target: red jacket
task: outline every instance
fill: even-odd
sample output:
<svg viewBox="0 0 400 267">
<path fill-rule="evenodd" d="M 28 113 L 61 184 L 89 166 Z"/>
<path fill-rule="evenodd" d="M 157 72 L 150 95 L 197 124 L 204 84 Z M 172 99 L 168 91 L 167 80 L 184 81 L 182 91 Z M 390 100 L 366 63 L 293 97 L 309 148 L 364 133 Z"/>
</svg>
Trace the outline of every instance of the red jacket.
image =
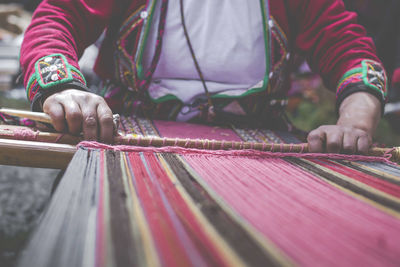
<svg viewBox="0 0 400 267">
<path fill-rule="evenodd" d="M 102 78 L 121 85 L 126 90 L 137 92 L 144 90 L 142 81 L 145 77 L 141 70 L 140 51 L 146 33 L 145 29 L 152 12 L 151 5 L 156 1 L 132 0 L 44 0 L 34 13 L 32 22 L 26 31 L 20 58 L 24 74 L 24 81 L 33 110 L 40 110 L 40 99 L 46 94 L 66 88 L 85 89 L 85 81 L 79 70 L 78 61 L 85 48 L 94 42 L 106 28 L 106 33 L 95 68 L 96 73 Z M 374 45 L 371 39 L 365 36 L 365 30 L 356 23 L 356 14 L 345 11 L 342 0 L 269 0 L 265 0 L 265 25 L 266 37 L 269 44 L 267 73 L 264 88 L 268 94 L 280 94 L 288 89 L 285 83 L 289 69 L 291 54 L 300 53 L 305 55 L 313 69 L 322 75 L 328 89 L 337 90 L 338 104 L 348 95 L 357 91 L 368 91 L 383 101 L 386 94 L 386 75 L 376 55 Z"/>
</svg>

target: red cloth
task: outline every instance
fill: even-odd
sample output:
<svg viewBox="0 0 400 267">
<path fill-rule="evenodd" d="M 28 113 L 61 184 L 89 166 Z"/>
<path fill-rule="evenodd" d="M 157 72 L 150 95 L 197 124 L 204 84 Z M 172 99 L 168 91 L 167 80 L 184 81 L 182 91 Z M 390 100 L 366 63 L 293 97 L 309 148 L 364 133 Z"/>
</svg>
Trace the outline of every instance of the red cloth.
<svg viewBox="0 0 400 267">
<path fill-rule="evenodd" d="M 31 25 L 27 29 L 21 51 L 21 64 L 24 74 L 24 82 L 26 86 L 29 79 L 34 72 L 34 65 L 39 58 L 52 54 L 59 53 L 64 54 L 69 63 L 75 67 L 79 68 L 77 61 L 82 54 L 85 48 L 95 41 L 106 28 L 107 33 L 98 58 L 95 70 L 103 79 L 113 79 L 115 66 L 113 58 L 114 42 L 121 24 L 130 15 L 141 6 L 145 4 L 145 0 L 130 1 L 124 5 L 123 1 L 103 0 L 44 0 L 35 11 Z M 297 51 L 306 55 L 313 69 L 321 74 L 329 88 L 335 89 L 341 77 L 348 71 L 366 59 L 379 61 L 375 54 L 374 44 L 370 38 L 366 37 L 364 29 L 356 23 L 356 14 L 345 11 L 343 2 L 338 0 L 287 0 L 287 1 L 270 1 L 270 14 L 278 23 L 288 37 L 289 45 Z M 283 3 L 287 3 L 288 7 Z"/>
<path fill-rule="evenodd" d="M 329 88 L 336 88 L 339 79 L 349 70 L 355 67 L 364 59 L 371 59 L 379 62 L 372 39 L 366 36 L 365 28 L 356 23 L 356 14 L 345 10 L 344 6 L 342 1 L 316 0 L 289 0 L 289 14 L 291 18 L 290 22 L 294 29 L 292 34 L 295 39 L 295 46 L 301 52 L 306 54 L 309 63 L 313 70 L 320 73 Z"/>
</svg>

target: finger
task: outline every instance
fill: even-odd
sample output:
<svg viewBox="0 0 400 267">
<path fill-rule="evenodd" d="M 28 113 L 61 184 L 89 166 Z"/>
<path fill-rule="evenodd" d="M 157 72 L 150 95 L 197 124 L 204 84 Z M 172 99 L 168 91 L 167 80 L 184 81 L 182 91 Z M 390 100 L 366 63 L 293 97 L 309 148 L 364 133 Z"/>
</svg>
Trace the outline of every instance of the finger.
<svg viewBox="0 0 400 267">
<path fill-rule="evenodd" d="M 81 104 L 82 115 L 83 119 L 82 118 L 83 122 L 82 128 L 85 141 L 86 140 L 98 140 L 98 119 L 97 108 L 97 104 L 88 102 L 90 103 L 85 103 Z"/>
<path fill-rule="evenodd" d="M 102 103 L 98 105 L 97 110 L 100 126 L 100 139 L 102 142 L 109 143 L 113 143 L 114 126 L 113 121 L 113 115 L 111 110 L 106 103 Z"/>
<path fill-rule="evenodd" d="M 362 154 L 367 154 L 372 143 L 372 142 L 371 138 L 367 135 L 362 135 L 364 136 L 360 136 L 357 141 L 357 151 Z"/>
<path fill-rule="evenodd" d="M 43 111 L 51 117 L 52 124 L 55 130 L 59 132 L 63 132 L 67 130 L 64 108 L 63 107 L 59 102 L 55 101 L 45 101 L 45 103 L 43 106 Z"/>
<path fill-rule="evenodd" d="M 343 136 L 343 142 L 342 149 L 343 153 L 350 154 L 354 154 L 357 150 L 358 144 L 357 144 L 359 136 L 355 134 L 352 132 L 345 132 Z"/>
<path fill-rule="evenodd" d="M 69 100 L 63 103 L 62 103 L 64 108 L 66 121 L 68 126 L 68 131 L 73 134 L 77 135 L 81 132 L 82 126 L 82 112 L 79 106 L 76 102 L 72 100 Z"/>
<path fill-rule="evenodd" d="M 343 132 L 339 130 L 334 130 L 328 133 L 327 132 L 326 141 L 326 151 L 329 153 L 338 153 L 341 151 L 343 142 Z"/>
<path fill-rule="evenodd" d="M 324 144 L 326 139 L 326 135 L 325 131 L 324 131 L 319 128 L 315 130 L 310 132 L 307 138 L 309 148 L 309 152 L 313 153 L 322 152 L 323 152 Z"/>
</svg>

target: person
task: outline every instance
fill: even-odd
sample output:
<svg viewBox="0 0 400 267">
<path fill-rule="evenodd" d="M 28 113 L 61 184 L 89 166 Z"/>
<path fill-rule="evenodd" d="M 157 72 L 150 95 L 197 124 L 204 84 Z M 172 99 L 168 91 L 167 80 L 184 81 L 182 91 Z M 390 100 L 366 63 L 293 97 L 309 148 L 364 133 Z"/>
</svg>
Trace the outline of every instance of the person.
<svg viewBox="0 0 400 267">
<path fill-rule="evenodd" d="M 373 133 L 381 116 L 386 94 L 386 74 L 376 54 L 372 40 L 366 36 L 364 28 L 356 23 L 356 15 L 346 11 L 343 2 L 338 0 L 287 0 L 283 1 L 195 0 L 44 0 L 35 11 L 31 24 L 26 31 L 20 57 L 27 93 L 33 110 L 42 110 L 51 116 L 55 130 L 77 134 L 83 131 L 85 139 L 111 142 L 113 133 L 112 112 L 139 112 L 157 118 L 184 121 L 192 121 L 200 118 L 206 121 L 232 116 L 267 121 L 282 110 L 285 103 L 291 59 L 295 53 L 305 54 L 311 67 L 322 76 L 327 87 L 336 91 L 338 118 L 336 125 L 324 125 L 310 132 L 307 138 L 311 152 L 322 152 L 366 153 L 371 145 Z M 89 92 L 77 62 L 86 47 L 97 40 L 105 29 L 105 35 L 94 70 L 105 81 L 99 95 Z"/>
<path fill-rule="evenodd" d="M 398 15 L 400 11 L 400 1 L 396 0 L 344 0 L 345 5 L 348 10 L 356 12 L 358 16 L 358 22 L 365 27 L 368 35 L 372 37 L 377 49 L 377 54 L 382 61 L 388 75 L 388 95 L 387 104 L 385 110 L 385 116 L 393 130 L 397 133 L 400 133 L 400 18 Z"/>
</svg>

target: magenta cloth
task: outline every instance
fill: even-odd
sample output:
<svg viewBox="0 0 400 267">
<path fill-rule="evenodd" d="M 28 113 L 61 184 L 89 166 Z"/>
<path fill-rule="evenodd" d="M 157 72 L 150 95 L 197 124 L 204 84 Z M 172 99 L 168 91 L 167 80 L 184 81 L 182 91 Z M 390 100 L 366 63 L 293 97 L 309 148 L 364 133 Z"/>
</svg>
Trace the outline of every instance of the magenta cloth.
<svg viewBox="0 0 400 267">
<path fill-rule="evenodd" d="M 238 141 L 242 141 L 233 130 L 226 128 L 216 127 L 212 127 L 204 125 L 196 124 L 182 123 L 178 122 L 164 121 L 159 120 L 153 122 L 163 137 L 172 138 L 185 138 L 196 139 L 200 137 L 217 140 Z"/>
<path fill-rule="evenodd" d="M 21 267 L 86 266 L 152 266 L 357 266 L 400 266 L 400 166 L 387 163 L 388 159 L 355 155 L 276 153 L 251 150 L 224 150 L 190 149 L 183 147 L 166 147 L 114 146 L 93 142 L 82 142 L 64 176 L 24 255 Z M 212 127 L 154 122 L 145 118 L 123 118 L 121 120 L 121 129 L 126 129 L 131 137 L 160 138 L 178 133 L 184 138 L 196 132 L 203 135 L 196 138 L 213 138 L 222 133 Z M 289 133 L 232 127 L 232 136 L 244 142 L 282 141 L 295 142 L 297 138 Z"/>
<path fill-rule="evenodd" d="M 177 155 L 184 162 L 183 166 L 202 189 L 236 220 L 248 231 L 256 233 L 258 242 L 269 251 L 279 250 L 275 257 L 304 266 L 397 266 L 400 261 L 400 223 L 398 211 L 389 211 L 376 202 L 366 201 L 355 193 L 336 186 L 318 172 L 312 172 L 294 164 L 281 153 L 262 152 L 249 150 L 214 151 L 167 147 L 159 148 L 127 146 L 111 146 L 94 142 L 82 142 L 79 146 L 88 149 L 99 149 L 99 151 L 122 151 L 129 159 L 137 185 L 144 182 L 140 179 L 149 179 L 154 183 L 159 183 L 171 175 L 171 162 L 162 153 Z M 187 246 L 194 245 L 187 234 L 178 230 L 176 236 L 170 237 L 176 239 L 173 249 L 167 245 L 168 241 L 160 237 L 161 243 L 157 243 L 162 251 L 170 250 L 183 251 L 192 259 L 178 259 L 182 261 L 201 262 L 202 258 L 195 248 L 188 250 Z M 368 157 L 363 156 L 310 154 L 286 154 L 288 156 L 307 161 L 314 168 L 329 168 L 329 160 L 322 160 L 325 164 L 319 165 L 319 161 L 306 158 L 327 158 L 363 160 L 368 161 Z M 174 183 L 166 187 L 154 187 L 157 192 L 143 197 L 144 206 L 153 198 L 160 198 L 158 203 L 165 203 L 167 197 L 178 185 Z M 341 165 L 343 170 L 332 170 L 331 175 L 344 175 L 349 182 L 362 182 L 366 186 L 371 183 L 350 176 L 360 172 Z M 186 219 L 192 214 L 183 205 L 184 200 L 175 196 L 168 201 L 174 201 L 177 212 Z M 373 185 L 367 189 L 373 194 L 377 189 L 385 195 L 385 187 L 400 190 L 400 184 L 382 183 L 378 187 Z M 171 234 L 171 228 L 178 229 L 182 227 L 174 223 L 164 230 Z M 170 216 L 178 220 L 167 208 L 161 217 Z M 154 229 L 161 232 L 157 222 L 152 221 Z M 400 204 L 398 195 L 392 195 L 393 200 Z M 140 196 L 146 187 L 143 183 L 143 190 L 138 191 Z M 364 180 L 368 175 L 374 178 L 370 174 L 364 174 Z M 212 253 L 217 253 L 214 249 L 209 248 Z M 208 242 L 206 237 L 202 242 Z M 169 261 L 169 267 L 174 265 Z M 180 247 L 181 243 L 187 245 Z"/>
<path fill-rule="evenodd" d="M 184 155 L 185 159 L 216 193 L 245 220 L 249 222 L 260 232 L 267 236 L 301 266 L 337 266 L 339 261 L 341 266 L 394 266 L 399 263 L 400 253 L 400 224 L 398 219 L 354 198 L 341 190 L 323 182 L 315 176 L 280 159 L 252 159 L 240 157 L 204 157 L 193 155 Z M 321 226 L 327 231 L 315 231 Z M 320 247 L 324 247 L 325 253 L 321 253 Z"/>
</svg>

